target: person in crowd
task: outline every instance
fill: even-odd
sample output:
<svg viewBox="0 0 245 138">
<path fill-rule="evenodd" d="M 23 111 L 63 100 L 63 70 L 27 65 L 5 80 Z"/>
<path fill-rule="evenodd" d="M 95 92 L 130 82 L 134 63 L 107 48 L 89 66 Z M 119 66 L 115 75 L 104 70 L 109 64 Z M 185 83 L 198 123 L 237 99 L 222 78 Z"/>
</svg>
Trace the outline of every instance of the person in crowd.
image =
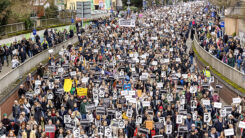
<svg viewBox="0 0 245 138">
<path fill-rule="evenodd" d="M 227 136 L 227 129 L 234 133 L 227 137 L 234 137 L 245 132 L 236 132 L 239 121 L 244 121 L 240 103 L 234 103 L 230 106 L 216 106 L 222 104 L 219 95 L 213 87 L 210 71 L 208 67 L 203 71 L 196 65 L 192 63 L 191 58 L 192 51 L 190 46 L 186 44 L 189 34 L 196 36 L 190 29 L 199 31 L 201 24 L 205 23 L 204 19 L 212 18 L 210 10 L 202 12 L 207 6 L 209 10 L 210 6 L 201 1 L 196 1 L 173 6 L 156 7 L 145 10 L 139 13 L 128 13 L 128 19 L 136 17 L 132 24 L 125 23 L 115 17 L 107 18 L 100 18 L 96 27 L 89 26 L 84 33 L 80 35 L 79 43 L 74 45 L 70 44 L 63 47 L 56 59 L 50 58 L 49 66 L 39 65 L 36 75 L 28 77 L 29 88 L 26 84 L 21 86 L 18 92 L 18 100 L 14 101 L 12 118 L 6 126 L 3 121 L 7 137 L 12 132 L 11 136 L 32 137 L 30 136 L 55 138 L 59 137 L 81 137 L 92 138 L 96 137 L 135 138 L 141 137 L 148 138 L 158 137 L 175 138 L 197 138 L 214 138 Z M 211 25 L 211 29 L 205 27 L 204 32 L 197 33 L 205 42 L 204 48 L 216 55 L 224 49 L 223 43 L 220 39 L 219 45 L 214 36 L 218 34 L 213 32 L 219 28 Z M 228 53 L 233 55 L 237 41 L 229 45 L 233 50 Z M 61 35 L 56 41 L 62 41 L 70 35 Z M 206 31 L 210 33 L 207 40 L 205 33 Z M 193 28 L 188 28 L 189 24 Z"/>
<path fill-rule="evenodd" d="M 11 63 L 12 61 L 12 69 L 16 68 L 16 66 L 17 68 L 20 63 L 17 56 L 16 56 L 12 59 Z"/>
</svg>

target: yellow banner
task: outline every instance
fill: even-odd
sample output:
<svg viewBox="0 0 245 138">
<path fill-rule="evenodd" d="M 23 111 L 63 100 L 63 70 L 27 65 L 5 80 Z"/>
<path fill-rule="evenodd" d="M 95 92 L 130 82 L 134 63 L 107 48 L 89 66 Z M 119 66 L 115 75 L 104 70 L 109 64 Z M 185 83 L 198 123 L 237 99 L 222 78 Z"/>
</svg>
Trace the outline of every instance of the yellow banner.
<svg viewBox="0 0 245 138">
<path fill-rule="evenodd" d="M 66 92 L 70 92 L 70 91 L 72 87 L 72 80 L 70 79 L 65 79 L 64 84 L 64 91 Z"/>
<path fill-rule="evenodd" d="M 87 90 L 88 92 L 87 88 L 77 88 L 77 96 L 87 96 Z"/>
</svg>

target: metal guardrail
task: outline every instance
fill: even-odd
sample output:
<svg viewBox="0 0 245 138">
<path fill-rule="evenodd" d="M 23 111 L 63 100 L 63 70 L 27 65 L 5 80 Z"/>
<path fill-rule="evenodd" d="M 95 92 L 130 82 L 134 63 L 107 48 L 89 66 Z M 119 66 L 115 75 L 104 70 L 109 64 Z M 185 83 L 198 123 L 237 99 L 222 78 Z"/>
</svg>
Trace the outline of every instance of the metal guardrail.
<svg viewBox="0 0 245 138">
<path fill-rule="evenodd" d="M 241 87 L 245 89 L 245 74 L 243 74 L 243 73 L 224 63 L 218 59 L 214 56 L 209 53 L 203 48 L 202 48 L 197 40 L 197 36 L 195 34 L 194 45 L 195 47 L 200 56 L 216 70 L 224 76 L 232 81 Z"/>
<path fill-rule="evenodd" d="M 40 26 L 38 27 L 52 26 L 52 25 L 65 24 L 71 23 L 71 17 L 67 18 L 56 18 L 42 19 L 40 21 Z"/>
</svg>

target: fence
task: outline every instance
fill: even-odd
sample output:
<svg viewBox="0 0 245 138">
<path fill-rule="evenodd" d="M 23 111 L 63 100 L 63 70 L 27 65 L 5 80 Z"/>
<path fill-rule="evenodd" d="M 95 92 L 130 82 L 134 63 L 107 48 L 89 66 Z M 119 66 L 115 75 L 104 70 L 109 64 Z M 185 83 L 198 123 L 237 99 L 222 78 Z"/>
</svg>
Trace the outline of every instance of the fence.
<svg viewBox="0 0 245 138">
<path fill-rule="evenodd" d="M 34 22 L 34 26 L 38 27 L 42 27 L 56 25 L 63 24 L 67 24 L 71 23 L 71 17 L 66 17 L 68 18 L 57 18 L 41 19 Z M 25 26 L 24 22 L 19 22 L 21 23 L 9 24 L 1 26 L 0 27 L 0 36 L 9 34 L 18 32 L 23 31 L 25 30 Z M 101 13 L 97 14 L 93 14 L 91 15 L 91 19 L 96 19 L 101 17 L 108 16 L 106 17 L 110 16 L 110 13 Z"/>
<path fill-rule="evenodd" d="M 62 18 L 64 19 L 59 18 L 55 18 L 43 19 L 40 20 L 40 25 L 37 26 L 41 27 L 50 26 L 54 25 L 65 24 L 71 23 L 71 17 L 67 17 L 69 18 Z"/>
<path fill-rule="evenodd" d="M 42 52 L 27 60 L 22 64 L 8 73 L 0 79 L 1 88 L 0 89 L 0 94 L 5 90 L 9 87 L 8 86 L 15 82 L 15 81 L 19 79 L 20 76 L 22 76 L 29 71 L 34 67 L 38 65 L 39 63 L 43 61 L 49 57 L 49 53 L 48 50 L 46 50 Z M 73 44 L 77 42 L 78 40 L 78 38 L 76 37 L 74 37 L 70 39 L 69 40 L 57 45 L 53 47 L 52 46 L 53 52 L 53 54 L 57 54 L 61 49 L 64 45 L 65 46 L 69 45 L 69 43 Z"/>
<path fill-rule="evenodd" d="M 4 35 L 13 33 L 25 30 L 25 27 L 24 22 L 20 22 L 20 23 L 11 24 L 0 26 L 0 35 Z"/>
<path fill-rule="evenodd" d="M 34 22 L 34 26 L 39 27 L 51 26 L 53 25 L 66 24 L 71 23 L 71 17 L 66 17 L 68 18 L 56 18 L 42 19 L 35 21 Z M 25 30 L 25 26 L 24 22 L 20 22 L 20 23 L 9 24 L 1 26 L 0 27 L 0 35 L 5 35 L 18 32 L 23 31 Z"/>
<path fill-rule="evenodd" d="M 216 70 L 224 76 L 238 85 L 245 89 L 245 74 L 229 66 L 218 59 L 214 56 L 209 53 L 204 49 L 200 46 L 197 40 L 197 36 L 195 36 L 194 45 L 196 49 L 200 56 Z"/>
</svg>

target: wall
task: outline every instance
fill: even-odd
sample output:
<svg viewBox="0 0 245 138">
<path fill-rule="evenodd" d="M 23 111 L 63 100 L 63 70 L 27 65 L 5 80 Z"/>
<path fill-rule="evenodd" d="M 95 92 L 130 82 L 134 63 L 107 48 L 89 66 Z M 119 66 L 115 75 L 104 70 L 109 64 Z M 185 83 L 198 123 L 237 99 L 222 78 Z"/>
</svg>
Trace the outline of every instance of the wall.
<svg viewBox="0 0 245 138">
<path fill-rule="evenodd" d="M 227 17 L 226 16 L 224 20 L 225 22 L 225 33 L 228 35 L 232 35 L 235 31 L 236 33 L 237 23 L 237 19 Z"/>
<path fill-rule="evenodd" d="M 245 74 L 244 74 L 237 70 L 225 64 L 218 59 L 212 55 L 210 54 L 200 46 L 195 36 L 194 45 L 195 47 L 200 56 L 207 62 L 216 70 L 224 76 L 232 81 L 238 85 L 245 89 Z"/>
<path fill-rule="evenodd" d="M 238 21 L 238 29 L 237 32 L 238 30 L 237 34 L 239 37 L 239 32 L 245 32 L 245 19 L 240 19 L 236 20 Z"/>
<path fill-rule="evenodd" d="M 233 18 L 229 17 L 225 17 L 225 31 L 227 35 L 232 35 L 235 31 L 237 36 L 238 34 L 239 36 L 239 32 L 245 32 L 245 19 Z"/>
</svg>

